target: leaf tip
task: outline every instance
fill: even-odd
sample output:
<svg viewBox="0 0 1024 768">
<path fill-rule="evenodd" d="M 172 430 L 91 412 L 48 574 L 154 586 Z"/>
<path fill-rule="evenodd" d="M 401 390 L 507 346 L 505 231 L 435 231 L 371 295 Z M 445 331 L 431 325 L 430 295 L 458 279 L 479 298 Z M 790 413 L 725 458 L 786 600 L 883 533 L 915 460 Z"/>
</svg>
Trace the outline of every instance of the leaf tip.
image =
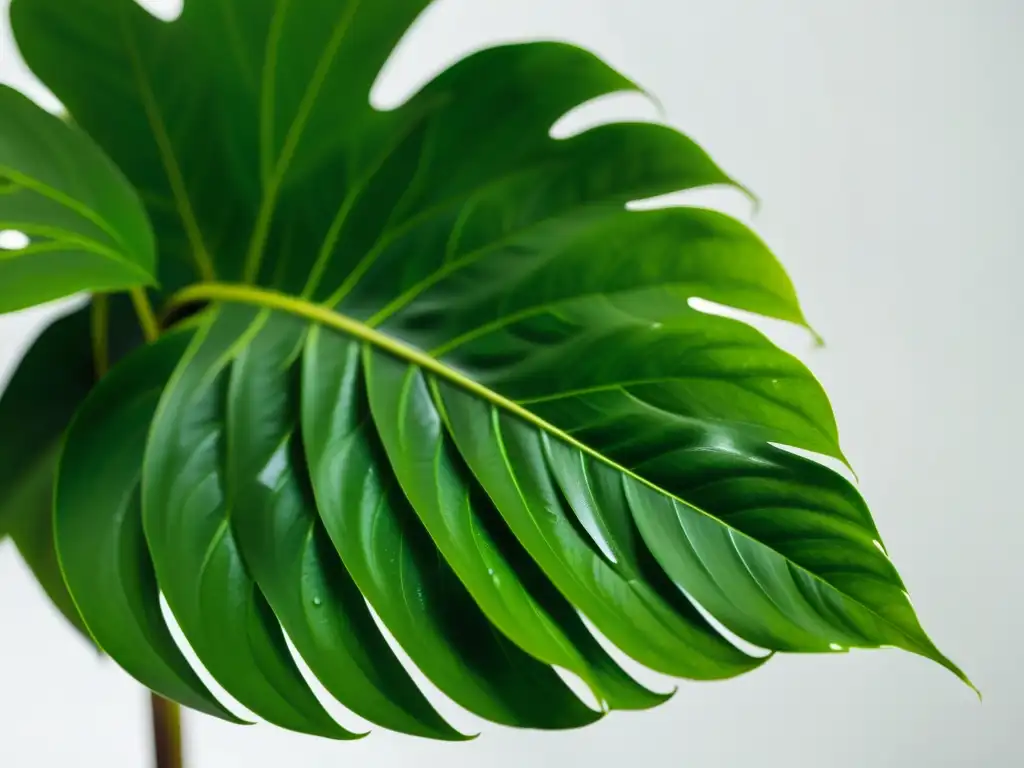
<svg viewBox="0 0 1024 768">
<path fill-rule="evenodd" d="M 479 733 L 466 734 L 455 728 L 445 721 L 442 721 L 443 727 L 432 731 L 427 737 L 431 739 L 459 743 L 473 741 L 477 739 L 480 735 Z"/>
<path fill-rule="evenodd" d="M 979 703 L 983 702 L 983 695 L 980 690 L 966 674 L 966 673 L 950 660 L 944 656 L 940 658 L 939 663 L 955 675 L 962 682 L 974 692 L 978 699 Z"/>
<path fill-rule="evenodd" d="M 977 695 L 979 702 L 983 701 L 983 696 L 980 690 L 960 667 L 936 648 L 934 644 L 929 641 L 929 646 L 925 652 L 918 650 L 916 652 L 937 663 L 943 667 L 954 675 Z"/>
<path fill-rule="evenodd" d="M 734 179 L 730 179 L 730 183 L 738 190 L 747 197 L 751 204 L 751 218 L 755 218 L 760 214 L 762 207 L 762 200 L 752 189 Z"/>
<path fill-rule="evenodd" d="M 631 81 L 631 86 L 649 100 L 651 104 L 654 108 L 657 115 L 658 119 L 664 122 L 668 122 L 668 111 L 663 102 L 654 92 Z"/>
</svg>

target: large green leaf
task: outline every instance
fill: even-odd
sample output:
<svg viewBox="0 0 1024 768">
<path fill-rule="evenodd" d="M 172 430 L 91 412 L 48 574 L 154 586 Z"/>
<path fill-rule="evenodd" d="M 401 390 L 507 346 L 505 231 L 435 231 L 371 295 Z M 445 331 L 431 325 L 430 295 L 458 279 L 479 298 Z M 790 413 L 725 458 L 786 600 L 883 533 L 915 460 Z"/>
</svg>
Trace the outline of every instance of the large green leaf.
<svg viewBox="0 0 1024 768">
<path fill-rule="evenodd" d="M 186 353 L 155 408 L 141 480 L 143 523 L 159 584 L 186 637 L 211 674 L 252 711 L 284 727 L 337 738 L 353 737 L 334 723 L 305 684 L 267 602 L 245 567 L 236 538 L 234 519 L 237 491 L 225 479 L 221 457 L 230 450 L 229 435 L 225 434 L 225 389 L 229 386 L 222 361 L 228 349 L 237 343 L 230 327 L 206 326 Z"/>
<path fill-rule="evenodd" d="M 0 533 L 8 531 L 17 519 L 49 513 L 54 471 L 63 433 L 75 412 L 96 381 L 91 341 L 89 311 L 82 309 L 56 321 L 44 330 L 29 349 L 0 395 L 0 502 Z"/>
<path fill-rule="evenodd" d="M 0 230 L 18 231 L 30 239 L 24 248 L 0 251 L 0 314 L 89 290 L 116 290 L 151 284 L 156 270 L 154 241 L 147 217 L 135 191 L 105 155 L 79 129 L 50 114 L 10 87 L 0 85 Z"/>
<path fill-rule="evenodd" d="M 97 298 L 88 305 L 50 323 L 34 341 L 0 394 L 0 519 L 0 538 L 10 533 L 20 553 L 55 606 L 78 629 L 83 630 L 79 614 L 67 592 L 56 555 L 52 532 L 53 490 L 57 461 L 66 428 L 97 381 L 97 355 L 104 365 L 121 357 L 140 340 L 126 300 Z"/>
<path fill-rule="evenodd" d="M 299 407 L 295 353 L 301 347 L 307 326 L 300 320 L 268 324 L 235 360 L 231 373 L 231 407 L 227 414 L 226 435 L 236 449 L 228 456 L 227 481 L 236 492 L 235 527 L 252 573 L 300 652 L 329 690 L 351 709 L 374 723 L 412 734 L 449 739 L 461 738 L 432 708 L 391 651 L 377 627 L 356 584 L 341 563 L 317 511 L 298 433 Z M 233 317 L 227 311 L 222 322 L 243 326 L 254 318 L 250 311 Z"/>
<path fill-rule="evenodd" d="M 144 543 L 137 534 L 123 556 L 136 567 L 152 558 L 157 582 L 201 661 L 227 690 L 259 716 L 296 730 L 348 739 L 317 703 L 292 659 L 284 634 L 330 693 L 368 720 L 402 732 L 461 739 L 430 706 L 384 640 L 378 620 L 432 683 L 463 707 L 496 723 L 544 729 L 581 726 L 614 709 L 643 709 L 667 698 L 638 685 L 604 650 L 583 618 L 622 651 L 650 668 L 684 679 L 721 680 L 756 669 L 776 652 L 806 653 L 896 645 L 958 670 L 925 636 L 857 488 L 820 463 L 793 455 L 789 447 L 845 461 L 828 399 L 806 367 L 745 324 L 691 309 L 695 297 L 800 325 L 806 324 L 789 280 L 763 241 L 730 217 L 693 207 L 631 212 L 628 201 L 732 181 L 690 140 L 666 126 L 618 122 L 555 141 L 549 129 L 562 115 L 592 98 L 636 87 L 593 55 L 556 42 L 508 45 L 474 54 L 450 68 L 395 111 L 372 109 L 368 92 L 387 57 L 428 0 L 187 1 L 178 21 L 160 23 L 129 0 L 81 0 L 69 15 L 63 0 L 13 0 L 15 33 L 29 64 L 139 188 L 158 233 L 164 287 L 177 289 L 167 309 L 202 307 L 194 337 L 165 385 L 118 373 L 118 403 L 156 405 L 143 453 L 123 471 L 132 483 L 140 467 Z M 91 491 L 71 489 L 59 501 L 67 517 L 107 514 L 106 537 L 134 507 L 98 507 Z M 84 419 L 67 446 L 68 456 L 100 452 L 106 432 Z M 100 583 L 83 575 L 68 579 L 91 626 Z M 136 632 L 113 657 L 126 666 L 160 651 Z M 571 671 L 590 688 L 602 711 L 589 709 L 556 672 Z M 139 625 L 138 604 L 119 620 Z M 764 650 L 741 651 L 731 634 Z"/>
<path fill-rule="evenodd" d="M 493 525 L 478 514 L 486 499 L 474 499 L 451 468 L 429 458 L 421 465 L 435 481 L 431 489 L 438 497 L 411 509 L 387 463 L 372 421 L 357 342 L 313 329 L 304 352 L 302 425 L 314 485 L 325 524 L 346 566 L 390 629 L 433 681 L 467 709 L 506 724 L 556 726 L 568 692 L 490 627 L 492 621 L 521 646 L 548 663 L 559 661 L 589 682 L 613 707 L 638 708 L 652 705 L 662 698 L 644 691 L 611 661 L 543 579 L 528 571 L 516 573 L 516 545 L 492 539 Z M 432 453 L 436 446 L 426 442 L 421 448 Z M 440 552 L 424 534 L 429 531 Z"/>
<path fill-rule="evenodd" d="M 89 635 L 66 585 L 57 554 L 54 539 L 53 517 L 51 513 L 52 488 L 48 485 L 42 491 L 37 501 L 38 513 L 24 515 L 12 521 L 10 536 L 23 560 L 50 601 L 71 625 L 88 639 Z"/>
<path fill-rule="evenodd" d="M 82 309 L 56 321 L 45 329 L 33 343 L 0 396 L 0 518 L 0 538 L 10 535 L 23 558 L 54 605 L 75 628 L 86 634 L 78 613 L 68 593 L 58 564 L 52 536 L 52 503 L 54 475 L 63 433 L 75 412 L 95 382 L 88 309 Z"/>
<path fill-rule="evenodd" d="M 161 393 L 190 339 L 186 332 L 176 332 L 130 356 L 99 384 L 79 411 L 69 431 L 67 446 L 62 455 L 55 504 L 55 538 L 61 566 L 88 629 L 99 645 L 133 675 L 156 692 L 208 713 L 235 721 L 202 684 L 179 651 L 162 619 L 154 570 L 144 542 L 140 499 L 141 458 L 150 424 Z M 105 449 L 95 450 L 94 440 L 100 440 Z M 132 398 L 123 398 L 124 390 L 132 391 Z M 89 435 L 86 440 L 77 439 L 79 434 Z"/>
</svg>

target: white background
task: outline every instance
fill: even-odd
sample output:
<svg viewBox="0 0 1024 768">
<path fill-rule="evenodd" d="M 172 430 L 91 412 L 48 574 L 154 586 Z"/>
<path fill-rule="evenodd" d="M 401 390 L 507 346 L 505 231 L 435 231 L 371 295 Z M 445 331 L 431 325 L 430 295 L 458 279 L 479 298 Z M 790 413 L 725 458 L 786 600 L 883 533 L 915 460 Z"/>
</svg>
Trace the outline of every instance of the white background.
<svg viewBox="0 0 1024 768">
<path fill-rule="evenodd" d="M 671 704 L 650 713 L 616 714 L 582 733 L 529 734 L 485 726 L 482 738 L 465 745 L 434 744 L 380 732 L 359 743 L 337 744 L 289 734 L 268 726 L 233 727 L 196 715 L 186 719 L 192 767 L 321 766 L 689 766 L 707 768 L 748 765 L 827 768 L 1024 765 L 1024 675 L 1019 644 L 1024 628 L 1024 586 L 1019 551 L 1024 529 L 1021 502 L 1020 306 L 1024 273 L 1024 82 L 1024 1 L 1004 0 L 441 0 L 403 45 L 381 86 L 382 99 L 396 100 L 462 53 L 496 41 L 540 36 L 567 39 L 591 47 L 660 96 L 670 121 L 701 141 L 725 168 L 755 190 L 765 204 L 753 222 L 790 269 L 810 318 L 829 344 L 805 356 L 833 396 L 846 449 L 926 627 L 944 650 L 965 668 L 985 694 L 984 703 L 937 665 L 894 651 L 776 659 L 761 671 L 726 684 L 684 684 Z M 145 699 L 134 683 L 110 663 L 99 661 L 50 608 L 9 545 L 0 546 L 0 765 L 9 768 L 72 765 L 135 768 L 148 762 Z M 0 378 L 18 358 L 43 313 L 0 317 Z M 24 70 L 8 34 L 5 0 L 0 0 L 0 78 L 44 99 L 47 95 Z M 750 213 L 741 200 L 717 201 L 744 218 Z M 473 719 L 447 706 L 457 724 L 477 728 Z"/>
</svg>

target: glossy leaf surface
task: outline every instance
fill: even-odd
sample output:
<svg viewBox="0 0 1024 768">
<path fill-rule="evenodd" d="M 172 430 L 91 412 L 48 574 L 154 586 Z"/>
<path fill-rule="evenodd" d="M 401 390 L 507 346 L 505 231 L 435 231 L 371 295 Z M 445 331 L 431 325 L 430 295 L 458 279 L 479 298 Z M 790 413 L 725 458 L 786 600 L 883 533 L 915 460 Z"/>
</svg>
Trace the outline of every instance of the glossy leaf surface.
<svg viewBox="0 0 1024 768">
<path fill-rule="evenodd" d="M 144 535 L 140 501 L 143 457 L 147 434 L 162 391 L 189 342 L 189 333 L 177 332 L 130 355 L 87 399 L 69 430 L 67 447 L 62 456 L 55 503 L 55 538 L 61 566 L 89 630 L 101 648 L 152 690 L 205 712 L 231 720 L 237 720 L 219 704 L 197 677 L 175 644 L 160 612 L 159 593 Z M 106 450 L 95 450 L 95 441 L 99 440 Z M 133 393 L 131 399 L 122 397 L 127 389 Z"/>
<path fill-rule="evenodd" d="M 51 512 L 52 488 L 48 485 L 38 500 L 39 514 L 24 515 L 12 522 L 10 536 L 23 560 L 52 604 L 60 613 L 85 639 L 90 640 L 89 634 L 69 592 L 59 562 L 54 539 L 53 518 Z"/>
<path fill-rule="evenodd" d="M 257 336 L 233 359 L 230 384 L 231 404 L 227 416 L 228 438 L 236 449 L 228 456 L 228 473 L 238 495 L 235 525 L 248 566 L 295 645 L 327 688 L 353 711 L 374 723 L 412 734 L 447 739 L 461 738 L 433 709 L 401 665 L 377 627 L 356 584 L 343 565 L 318 514 L 300 431 L 300 369 L 298 355 L 306 341 L 307 324 L 287 318 L 285 322 L 263 322 Z M 236 322 L 239 308 L 226 308 L 220 323 Z M 254 313 L 243 309 L 242 321 L 253 321 Z"/>
<path fill-rule="evenodd" d="M 0 533 L 10 530 L 16 519 L 28 516 L 44 516 L 49 513 L 54 472 L 63 435 L 75 412 L 85 399 L 96 380 L 90 333 L 89 310 L 82 309 L 56 321 L 45 329 L 29 348 L 0 395 L 0 483 Z"/>
<path fill-rule="evenodd" d="M 549 134 L 557 119 L 594 97 L 637 87 L 597 58 L 572 46 L 547 42 L 503 46 L 467 56 L 393 111 L 369 105 L 370 85 L 427 0 L 187 2 L 178 21 L 160 23 L 128 0 L 83 0 L 72 18 L 61 0 L 13 0 L 14 30 L 28 62 L 140 190 L 160 240 L 162 284 L 175 292 L 169 310 L 199 310 L 194 337 L 161 391 L 142 452 L 141 517 L 157 583 L 200 660 L 225 689 L 259 716 L 285 727 L 341 739 L 358 736 L 334 724 L 307 686 L 285 637 L 332 695 L 372 723 L 425 737 L 462 739 L 435 711 L 384 638 L 384 628 L 432 684 L 462 707 L 497 724 L 550 729 L 584 726 L 610 710 L 649 708 L 668 697 L 640 686 L 611 658 L 584 619 L 635 662 L 681 679 L 722 680 L 756 669 L 777 652 L 808 653 L 893 645 L 931 658 L 961 674 L 926 637 L 857 489 L 831 470 L 778 445 L 845 460 L 829 401 L 807 368 L 744 323 L 695 311 L 693 297 L 805 326 L 793 287 L 767 246 L 745 226 L 722 214 L 683 206 L 639 213 L 627 202 L 710 185 L 736 185 L 695 143 L 666 126 L 636 123 L 602 125 L 558 141 Z M 67 454 L 84 456 L 103 439 L 99 424 L 75 431 Z M 122 402 L 152 402 L 156 394 L 118 369 Z M 560 678 L 559 669 L 578 676 L 601 706 L 593 710 Z M 70 509 L 89 506 L 84 489 L 60 500 Z M 111 652 L 124 666 L 150 648 Z M 81 68 L 63 67 L 69 46 L 81 56 Z M 740 650 L 730 633 L 762 650 Z M 98 589 L 73 576 L 71 589 Z"/>
<path fill-rule="evenodd" d="M 66 587 L 58 562 L 53 539 L 52 516 L 53 487 L 61 441 L 74 413 L 86 397 L 96 379 L 92 352 L 89 309 L 81 309 L 53 322 L 33 342 L 0 396 L 0 518 L 0 539 L 10 534 L 20 554 L 53 604 L 76 629 L 88 636 Z"/>
<path fill-rule="evenodd" d="M 158 582 L 187 639 L 210 673 L 251 711 L 286 728 L 337 738 L 353 736 L 336 725 L 306 686 L 270 608 L 244 564 L 234 528 L 237 495 L 221 459 L 230 449 L 225 424 L 230 403 L 227 365 L 238 334 L 246 331 L 244 322 L 208 324 L 201 329 L 161 395 L 152 421 L 142 474 L 143 523 Z"/>
<path fill-rule="evenodd" d="M 104 364 L 117 360 L 138 341 L 139 334 L 126 301 L 118 299 L 108 303 L 102 299 L 50 323 L 32 343 L 0 395 L 0 525 L 0 539 L 10 533 L 20 553 L 57 609 L 78 629 L 84 632 L 79 614 L 66 589 L 54 545 L 52 524 L 54 485 L 60 447 L 71 420 L 97 381 L 95 346 L 101 335 Z M 96 323 L 96 305 L 104 306 L 101 324 Z"/>
<path fill-rule="evenodd" d="M 147 217 L 134 189 L 96 145 L 75 127 L 41 109 L 11 87 L 0 85 L 0 231 L 12 231 L 28 237 L 24 248 L 0 250 L 0 314 L 60 298 L 82 291 L 110 291 L 152 284 L 156 268 L 155 244 Z"/>
</svg>

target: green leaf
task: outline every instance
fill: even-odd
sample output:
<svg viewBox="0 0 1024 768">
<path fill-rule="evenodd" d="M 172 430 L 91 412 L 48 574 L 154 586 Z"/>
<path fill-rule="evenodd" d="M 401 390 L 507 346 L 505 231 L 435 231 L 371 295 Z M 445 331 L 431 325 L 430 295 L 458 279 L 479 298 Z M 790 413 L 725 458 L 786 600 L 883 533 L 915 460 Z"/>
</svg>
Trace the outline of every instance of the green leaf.
<svg viewBox="0 0 1024 768">
<path fill-rule="evenodd" d="M 10 87 L 0 85 L 0 230 L 16 231 L 28 236 L 29 244 L 19 250 L 0 250 L 0 314 L 86 291 L 111 291 L 152 284 L 156 268 L 155 243 L 146 215 L 134 190 L 108 158 L 79 129 L 50 114 Z"/>
<path fill-rule="evenodd" d="M 591 54 L 557 42 L 507 45 L 473 54 L 444 72 L 397 109 L 378 111 L 368 94 L 388 55 L 429 1 L 253 0 L 245 4 L 188 0 L 178 21 L 161 23 L 129 0 L 82 0 L 70 16 L 63 0 L 12 0 L 14 29 L 26 60 L 139 189 L 158 235 L 169 316 L 200 308 L 196 335 L 161 394 L 144 450 L 141 514 L 158 584 L 199 657 L 228 692 L 265 719 L 296 730 L 348 739 L 317 703 L 292 660 L 284 634 L 334 697 L 370 721 L 407 733 L 458 740 L 403 669 L 378 628 L 381 623 L 425 676 L 458 705 L 499 724 L 543 728 L 573 728 L 599 719 L 558 676 L 559 669 L 581 678 L 604 709 L 644 709 L 668 697 L 639 686 L 605 651 L 584 618 L 623 652 L 650 668 L 686 679 L 724 679 L 758 668 L 776 652 L 806 653 L 896 645 L 960 671 L 926 638 L 858 490 L 830 470 L 789 448 L 845 461 L 829 401 L 809 370 L 746 324 L 693 310 L 695 297 L 806 327 L 792 284 L 766 245 L 745 226 L 719 213 L 681 206 L 638 213 L 627 202 L 713 185 L 739 186 L 691 140 L 665 125 L 616 122 L 558 141 L 549 135 L 556 120 L 590 99 L 638 87 Z M 732 634 L 764 650 L 737 649 Z M 127 385 L 123 402 L 142 395 Z"/>
<path fill-rule="evenodd" d="M 188 264 L 204 277 L 231 280 L 259 275 L 293 291 L 327 297 L 345 281 L 346 291 L 356 289 L 353 273 L 392 274 L 395 256 L 405 262 L 410 242 L 427 257 L 468 257 L 481 243 L 480 235 L 510 238 L 555 216 L 707 184 L 732 183 L 697 146 L 676 132 L 655 124 L 606 126 L 563 142 L 550 141 L 547 130 L 564 112 L 592 98 L 637 87 L 591 54 L 561 43 L 512 45 L 481 52 L 455 66 L 399 110 L 384 113 L 371 107 L 367 95 L 385 60 L 429 0 L 392 0 L 386 4 L 350 0 L 253 0 L 244 4 L 186 1 L 180 18 L 169 24 L 154 18 L 132 0 L 80 0 L 71 19 L 62 0 L 12 0 L 10 16 L 20 50 L 33 71 L 55 92 L 74 118 L 124 170 L 146 203 L 161 249 L 161 283 L 167 290 L 185 283 Z M 510 102 L 519 105 L 517 120 L 493 120 Z M 286 265 L 273 258 L 284 247 L 292 254 Z M 406 279 L 424 276 L 424 269 L 409 269 Z M 67 67 L 69 50 L 75 53 L 76 67 Z M 366 255 L 356 262 L 342 255 Z"/>
<path fill-rule="evenodd" d="M 127 671 L 152 690 L 214 716 L 240 723 L 207 690 L 179 651 L 161 615 L 159 592 L 143 533 L 141 506 L 141 460 L 147 433 L 161 393 L 190 339 L 188 332 L 176 332 L 130 356 L 99 384 L 79 411 L 69 431 L 61 459 L 55 506 L 55 535 L 60 562 L 85 623 L 98 645 Z"/>
<path fill-rule="evenodd" d="M 252 339 L 243 322 L 203 325 L 161 395 L 152 420 L 142 474 L 142 512 L 145 532 L 160 587 L 191 646 L 210 673 L 247 708 L 270 721 L 287 728 L 334 738 L 356 738 L 332 720 L 305 684 L 268 603 L 245 567 L 236 538 L 233 519 L 238 501 L 237 489 L 228 482 L 221 457 L 231 449 L 224 425 L 228 404 L 228 371 L 232 350 L 241 348 L 235 334 L 245 331 L 244 340 Z M 135 387 L 126 394 L 137 397 Z"/>
<path fill-rule="evenodd" d="M 445 739 L 462 738 L 432 708 L 390 649 L 373 620 L 360 591 L 340 561 L 317 510 L 299 429 L 299 373 L 297 355 L 304 343 L 307 327 L 301 320 L 269 321 L 232 363 L 225 430 L 231 450 L 226 457 L 227 481 L 237 497 L 232 525 L 249 569 L 303 658 L 331 693 L 354 712 L 379 725 L 410 734 Z M 230 308 L 219 322 L 232 323 L 239 308 Z"/>
<path fill-rule="evenodd" d="M 60 446 L 67 425 L 95 382 L 88 309 L 82 309 L 57 320 L 43 330 L 21 361 L 0 396 L 0 490 L 0 538 L 9 534 L 47 596 L 70 624 L 89 638 L 78 612 L 69 595 L 57 560 L 52 537 L 53 485 Z"/>
<path fill-rule="evenodd" d="M 925 636 L 857 490 L 832 471 L 774 446 L 783 434 L 793 446 L 805 447 L 835 434 L 830 411 L 813 378 L 798 362 L 740 323 L 687 310 L 661 323 L 587 298 L 572 311 L 513 322 L 517 344 L 506 343 L 505 328 L 475 349 L 465 348 L 452 366 L 345 316 L 272 293 L 225 287 L 210 289 L 211 297 L 283 310 L 329 326 L 381 350 L 365 372 L 371 404 L 381 398 L 373 416 L 400 479 L 406 462 L 436 471 L 438 439 L 423 436 L 427 426 L 436 436 L 441 415 L 461 454 L 513 532 L 557 587 L 623 649 L 654 668 L 689 677 L 713 676 L 684 667 L 700 655 L 671 649 L 662 657 L 632 645 L 621 616 L 630 614 L 621 589 L 641 572 L 640 564 L 599 552 L 610 536 L 622 552 L 637 545 L 622 517 L 626 514 L 668 576 L 737 634 L 772 651 L 813 652 L 894 645 L 932 658 L 962 674 Z M 567 473 L 566 467 L 592 460 L 615 472 L 623 486 L 605 500 L 594 495 L 588 473 Z M 680 514 L 690 508 L 697 522 L 713 520 L 727 550 L 683 546 L 693 525 Z M 677 596 L 669 602 L 691 622 L 690 634 L 677 627 L 676 637 L 716 637 L 709 626 Z M 407 480 L 405 490 L 425 523 L 438 512 Z M 750 575 L 747 583 L 704 563 L 705 557 L 738 563 Z M 651 493 L 672 509 L 683 528 L 672 538 L 664 528 L 667 518 L 651 500 Z M 578 454 L 577 459 L 560 458 L 561 479 L 550 464 L 559 445 Z M 372 375 L 373 365 L 393 371 L 382 378 Z M 676 355 L 658 354 L 663 344 Z"/>
<path fill-rule="evenodd" d="M 425 674 L 458 703 L 478 715 L 508 725 L 551 728 L 579 726 L 596 719 L 560 682 L 551 669 L 538 663 L 497 632 L 437 550 L 389 470 L 371 420 L 358 343 L 313 330 L 305 353 L 303 424 L 313 481 L 323 520 L 347 568 L 387 626 Z M 509 600 L 523 599 L 513 590 Z"/>
<path fill-rule="evenodd" d="M 53 517 L 51 511 L 52 487 L 46 486 L 41 488 L 34 514 L 26 514 L 14 520 L 10 532 L 11 537 L 24 561 L 51 602 L 72 626 L 91 642 L 90 636 L 67 588 L 54 544 L 53 527 Z"/>
<path fill-rule="evenodd" d="M 599 695 L 603 693 L 587 665 L 566 638 L 530 597 L 486 530 L 484 520 L 495 517 L 486 498 L 476 499 L 428 384 L 419 368 L 380 354 L 369 353 L 365 363 L 365 375 L 374 419 L 394 468 L 407 495 L 444 554 L 473 593 L 476 603 L 489 607 L 491 620 L 519 645 L 550 664 L 567 668 L 592 683 Z M 533 551 L 530 533 L 549 521 L 557 500 L 545 499 L 530 506 L 526 489 L 513 480 L 506 489 L 528 520 L 522 529 L 509 525 L 567 598 L 623 650 L 657 671 L 698 679 L 714 679 L 734 676 L 758 666 L 760 661 L 739 651 L 701 621 L 694 610 L 682 620 L 643 585 L 617 578 L 570 529 Z M 562 583 L 543 557 L 549 551 L 556 568 L 569 563 L 578 564 L 579 580 Z M 496 506 L 501 510 L 507 495 L 483 482 Z M 503 448 L 488 450 L 487 465 L 494 468 Z M 546 509 L 548 514 L 537 520 L 530 509 Z M 464 449 L 461 453 L 473 467 L 473 457 Z"/>
<path fill-rule="evenodd" d="M 57 320 L 45 329 L 31 346 L 0 395 L 0 477 L 0 532 L 9 531 L 15 521 L 28 517 L 46 517 L 51 513 L 52 480 L 64 431 L 96 380 L 92 355 L 89 310 L 83 309 Z"/>
<path fill-rule="evenodd" d="M 82 630 L 81 620 L 68 595 L 57 561 L 52 538 L 53 490 L 60 447 L 71 419 L 96 383 L 94 344 L 102 336 L 107 358 L 116 361 L 140 341 L 127 300 L 116 299 L 109 303 L 103 329 L 94 323 L 94 308 L 104 300 L 94 299 L 91 305 L 54 321 L 42 331 L 19 363 L 0 395 L 0 521 L 0 537 L 10 534 L 42 587 L 58 609 L 76 629 Z"/>
</svg>

